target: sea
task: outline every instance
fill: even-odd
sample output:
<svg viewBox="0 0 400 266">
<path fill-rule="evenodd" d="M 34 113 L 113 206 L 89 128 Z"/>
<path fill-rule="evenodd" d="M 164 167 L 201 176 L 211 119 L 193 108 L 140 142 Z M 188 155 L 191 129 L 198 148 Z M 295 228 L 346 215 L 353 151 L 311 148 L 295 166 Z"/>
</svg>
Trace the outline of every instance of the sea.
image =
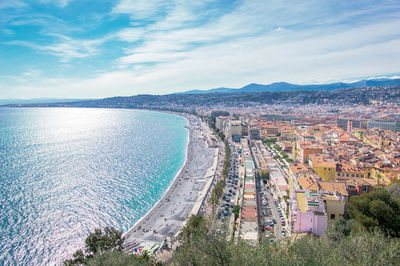
<svg viewBox="0 0 400 266">
<path fill-rule="evenodd" d="M 84 241 L 89 232 L 97 228 L 111 226 L 126 232 L 159 201 L 185 162 L 188 137 L 187 120 L 180 116 L 158 112 L 123 109 L 55 108 L 0 108 L 0 265 L 60 265 L 66 259 L 70 258 L 74 251 L 84 247 Z"/>
</svg>

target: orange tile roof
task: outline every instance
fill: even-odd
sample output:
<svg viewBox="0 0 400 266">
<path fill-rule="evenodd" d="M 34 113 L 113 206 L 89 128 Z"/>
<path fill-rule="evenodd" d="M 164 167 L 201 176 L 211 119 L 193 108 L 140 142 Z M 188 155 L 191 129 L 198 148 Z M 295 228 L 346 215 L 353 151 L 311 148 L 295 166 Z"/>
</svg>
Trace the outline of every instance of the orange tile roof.
<svg viewBox="0 0 400 266">
<path fill-rule="evenodd" d="M 295 163 L 297 164 L 292 164 L 291 163 L 290 168 L 293 174 L 296 174 L 306 172 L 308 171 L 308 168 L 302 163 Z"/>
<path fill-rule="evenodd" d="M 325 162 L 320 163 L 314 166 L 323 167 L 336 168 L 336 164 L 339 162 L 332 161 L 334 162 L 329 162 L 325 161 Z"/>
</svg>

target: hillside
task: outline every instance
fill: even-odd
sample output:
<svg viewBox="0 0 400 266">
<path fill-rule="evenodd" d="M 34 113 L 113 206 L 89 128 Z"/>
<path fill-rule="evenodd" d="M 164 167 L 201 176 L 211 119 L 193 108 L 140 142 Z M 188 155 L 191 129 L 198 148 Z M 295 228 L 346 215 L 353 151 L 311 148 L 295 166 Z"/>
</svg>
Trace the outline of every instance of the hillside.
<svg viewBox="0 0 400 266">
<path fill-rule="evenodd" d="M 171 109 L 184 108 L 198 106 L 232 106 L 236 107 L 243 106 L 251 106 L 263 104 L 325 104 L 327 103 L 336 105 L 361 104 L 369 104 L 371 100 L 381 99 L 388 102 L 396 102 L 400 101 L 400 86 L 381 87 L 348 88 L 325 91 L 321 90 L 317 91 L 296 91 L 274 92 L 229 93 L 188 94 L 152 95 L 141 95 L 126 97 L 117 97 L 68 103 L 48 103 L 36 104 L 14 105 L 6 105 L 15 107 L 19 106 L 30 107 L 87 107 L 110 108 L 139 108 L 158 109 L 166 108 Z"/>
<path fill-rule="evenodd" d="M 344 88 L 359 88 L 364 87 L 385 86 L 389 86 L 400 85 L 400 79 L 371 79 L 369 80 L 363 80 L 355 82 L 349 83 L 342 83 L 344 82 L 326 84 L 312 85 L 298 85 L 284 82 L 274 83 L 266 85 L 253 83 L 237 89 L 233 88 L 219 88 L 207 90 L 192 90 L 176 94 L 196 94 L 219 93 L 237 93 L 260 92 L 265 92 L 298 91 L 332 90 Z"/>
</svg>

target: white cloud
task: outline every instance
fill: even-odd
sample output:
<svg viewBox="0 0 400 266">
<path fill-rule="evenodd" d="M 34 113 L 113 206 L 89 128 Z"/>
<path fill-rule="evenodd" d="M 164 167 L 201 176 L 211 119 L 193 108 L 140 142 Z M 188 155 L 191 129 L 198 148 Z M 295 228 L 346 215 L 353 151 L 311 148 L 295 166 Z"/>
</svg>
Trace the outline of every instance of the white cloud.
<svg viewBox="0 0 400 266">
<path fill-rule="evenodd" d="M 57 42 L 43 46 L 33 46 L 27 43 L 19 43 L 61 57 L 64 61 L 98 54 L 100 45 L 106 41 L 118 39 L 125 42 L 124 55 L 113 59 L 112 71 L 99 73 L 89 78 L 69 78 L 60 83 L 60 79 L 45 79 L 42 74 L 43 83 L 20 83 L 19 90 L 28 92 L 36 87 L 55 94 L 49 96 L 100 97 L 146 93 L 167 93 L 192 89 L 204 89 L 223 86 L 232 87 L 239 87 L 252 82 L 265 83 L 284 81 L 304 84 L 308 83 L 347 80 L 365 76 L 393 74 L 400 68 L 400 19 L 396 16 L 388 16 L 375 11 L 386 8 L 368 5 L 345 12 L 334 11 L 334 5 L 354 5 L 347 1 L 333 3 L 327 0 L 313 0 L 300 2 L 292 0 L 283 1 L 275 0 L 265 1 L 245 0 L 236 9 L 220 14 L 216 11 L 212 14 L 202 13 L 202 8 L 211 1 L 132 1 L 122 0 L 113 9 L 112 14 L 129 14 L 132 20 L 131 26 L 116 33 L 97 40 L 79 40 L 57 35 Z M 135 22 L 141 18 L 154 21 L 144 28 Z"/>
<path fill-rule="evenodd" d="M 0 9 L 11 8 L 20 8 L 27 7 L 27 6 L 24 2 L 17 0 L 10 1 L 4 0 L 5 1 L 0 1 Z"/>
<path fill-rule="evenodd" d="M 67 6 L 68 6 L 69 2 L 73 1 L 71 0 L 39 0 L 40 2 L 45 3 L 49 3 L 54 4 L 61 8 L 63 8 Z"/>
<path fill-rule="evenodd" d="M 162 0 L 138 0 L 134 1 L 128 0 L 122 0 L 112 9 L 112 13 L 117 14 L 126 14 L 130 15 L 133 19 L 149 19 L 153 15 L 157 14 L 160 10 L 164 9 L 168 1 Z"/>
<path fill-rule="evenodd" d="M 61 62 L 68 62 L 72 59 L 77 58 L 82 58 L 95 55 L 99 53 L 98 46 L 104 42 L 108 38 L 93 40 L 83 40 L 75 39 L 59 34 L 48 34 L 49 36 L 53 36 L 59 38 L 53 44 L 45 45 L 40 45 L 33 43 L 25 41 L 19 41 L 19 40 L 7 42 L 7 44 L 12 45 L 19 45 L 24 46 L 50 54 L 59 57 Z"/>
<path fill-rule="evenodd" d="M 127 28 L 122 30 L 117 33 L 118 38 L 124 41 L 129 42 L 134 42 L 140 40 L 140 38 L 145 32 L 146 31 L 142 28 Z"/>
<path fill-rule="evenodd" d="M 7 29 L 1 29 L 1 31 L 3 34 L 10 35 L 14 35 L 15 34 L 13 30 Z"/>
<path fill-rule="evenodd" d="M 185 53 L 160 53 L 154 52 L 156 53 L 147 52 L 149 53 L 135 53 L 128 56 L 122 57 L 120 59 L 120 64 L 125 65 L 132 64 L 149 63 L 153 63 L 151 62 L 157 63 L 170 62 L 175 60 L 184 58 L 185 57 Z"/>
</svg>

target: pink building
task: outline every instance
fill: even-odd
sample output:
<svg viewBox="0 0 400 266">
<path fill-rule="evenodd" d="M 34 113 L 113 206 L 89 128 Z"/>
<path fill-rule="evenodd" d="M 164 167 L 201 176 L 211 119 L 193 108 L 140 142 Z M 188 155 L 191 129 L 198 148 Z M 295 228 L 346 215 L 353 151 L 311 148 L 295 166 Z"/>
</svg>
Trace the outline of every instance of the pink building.
<svg viewBox="0 0 400 266">
<path fill-rule="evenodd" d="M 291 219 L 293 226 L 293 232 L 311 232 L 319 236 L 323 235 L 327 227 L 328 221 L 328 217 L 326 211 L 324 202 L 321 198 L 321 194 L 310 192 L 307 190 L 297 190 L 292 194 L 291 209 Z"/>
</svg>

